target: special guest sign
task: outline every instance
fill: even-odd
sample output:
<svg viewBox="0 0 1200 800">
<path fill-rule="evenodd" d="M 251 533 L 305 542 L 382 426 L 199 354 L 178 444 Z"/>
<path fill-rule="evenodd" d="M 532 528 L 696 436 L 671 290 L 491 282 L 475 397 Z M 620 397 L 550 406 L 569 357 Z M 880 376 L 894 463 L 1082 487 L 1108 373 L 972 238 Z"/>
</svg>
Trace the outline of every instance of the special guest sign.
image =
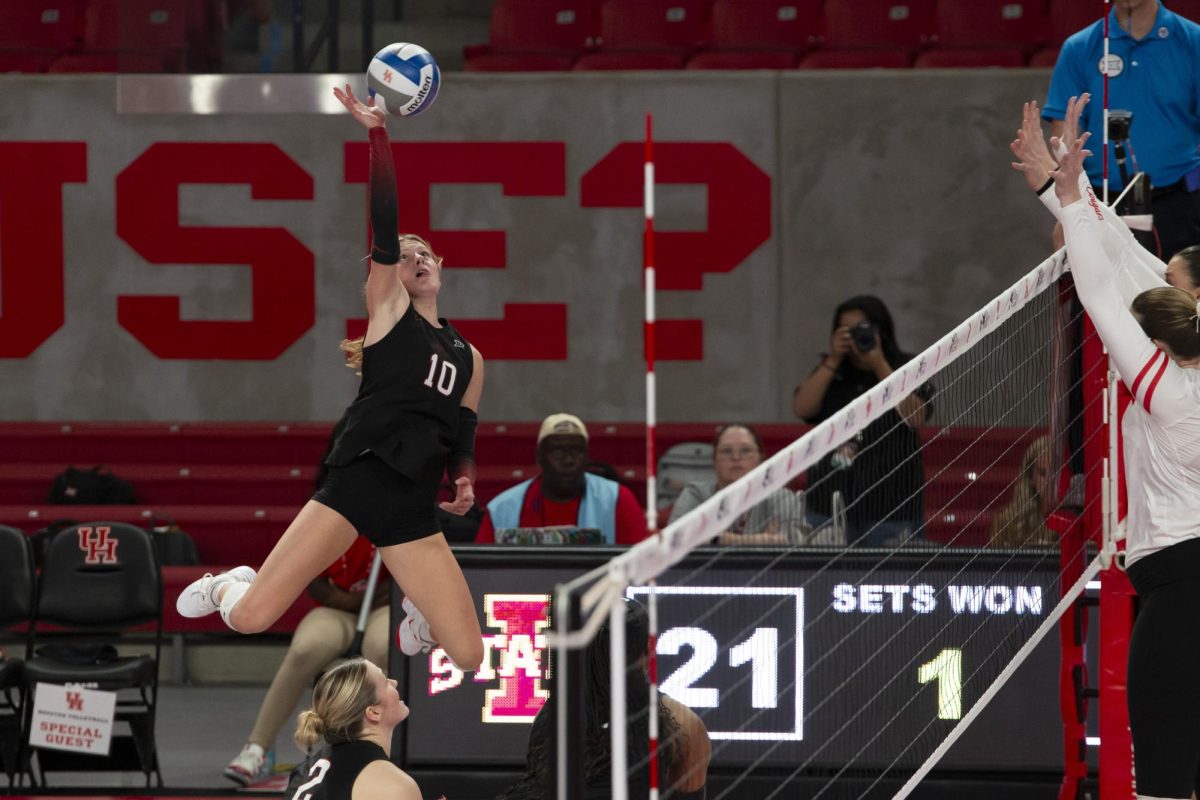
<svg viewBox="0 0 1200 800">
<path fill-rule="evenodd" d="M 55 684 L 37 683 L 29 739 L 30 746 L 107 756 L 110 751 L 116 698 L 116 693 Z"/>
</svg>

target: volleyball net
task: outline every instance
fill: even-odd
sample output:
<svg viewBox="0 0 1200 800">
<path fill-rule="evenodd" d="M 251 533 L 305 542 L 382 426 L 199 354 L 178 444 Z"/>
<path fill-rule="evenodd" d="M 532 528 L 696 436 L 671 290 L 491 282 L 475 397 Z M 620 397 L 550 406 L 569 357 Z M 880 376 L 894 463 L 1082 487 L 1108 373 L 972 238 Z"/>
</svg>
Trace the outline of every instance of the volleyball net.
<svg viewBox="0 0 1200 800">
<path fill-rule="evenodd" d="M 1083 489 L 1107 484 L 1107 463 L 1084 454 L 1103 444 L 1101 396 L 1081 391 L 1090 371 L 1081 357 L 1088 336 L 1060 251 L 920 354 L 651 538 L 556 591 L 553 627 L 558 765 L 556 797 L 574 797 L 594 789 L 601 760 L 613 798 L 675 796 L 703 783 L 694 720 L 702 722 L 712 744 L 711 763 L 725 777 L 708 788 L 708 797 L 905 797 L 937 764 L 960 769 L 982 762 L 1019 769 L 1033 763 L 1049 741 L 1060 750 L 1062 727 L 1031 731 L 1026 721 L 1058 706 L 1057 653 L 1041 644 L 1099 567 L 1095 538 L 1083 535 L 1085 517 L 1097 521 L 1106 493 Z M 739 536 L 771 542 L 774 548 L 739 544 Z"/>
</svg>

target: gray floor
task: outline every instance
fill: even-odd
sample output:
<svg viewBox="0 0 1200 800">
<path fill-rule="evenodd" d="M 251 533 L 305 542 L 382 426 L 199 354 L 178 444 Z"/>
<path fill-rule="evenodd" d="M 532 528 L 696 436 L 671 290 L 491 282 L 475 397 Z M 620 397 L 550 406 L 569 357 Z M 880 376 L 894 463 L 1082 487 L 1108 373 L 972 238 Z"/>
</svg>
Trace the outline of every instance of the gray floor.
<svg viewBox="0 0 1200 800">
<path fill-rule="evenodd" d="M 162 686 L 160 690 L 157 742 L 165 785 L 169 789 L 229 790 L 236 786 L 221 774 L 225 766 L 239 751 L 252 727 L 266 689 L 266 685 L 250 687 L 190 687 Z M 48 776 L 50 786 L 94 786 L 145 787 L 141 773 L 53 773 Z M 278 764 L 295 764 L 301 757 L 301 753 L 290 740 L 290 731 L 285 727 L 278 738 L 276 754 Z M 295 715 L 307 705 L 309 698 L 305 696 L 295 710 Z"/>
</svg>

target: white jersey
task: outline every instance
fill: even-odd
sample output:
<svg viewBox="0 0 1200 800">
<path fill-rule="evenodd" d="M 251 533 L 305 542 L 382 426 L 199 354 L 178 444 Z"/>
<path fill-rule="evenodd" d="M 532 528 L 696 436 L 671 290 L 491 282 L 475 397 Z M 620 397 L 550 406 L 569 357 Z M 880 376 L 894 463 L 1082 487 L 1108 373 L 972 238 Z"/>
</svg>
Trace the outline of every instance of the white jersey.
<svg viewBox="0 0 1200 800">
<path fill-rule="evenodd" d="M 1129 308 L 1134 296 L 1144 289 L 1166 285 L 1153 263 L 1162 264 L 1147 253 L 1106 205 L 1100 203 L 1088 186 L 1079 202 L 1055 210 L 1064 228 L 1069 262 L 1080 298 L 1134 400 L 1122 420 L 1128 507 L 1127 565 L 1176 543 L 1200 537 L 1200 370 L 1180 367 L 1145 335 Z"/>
</svg>

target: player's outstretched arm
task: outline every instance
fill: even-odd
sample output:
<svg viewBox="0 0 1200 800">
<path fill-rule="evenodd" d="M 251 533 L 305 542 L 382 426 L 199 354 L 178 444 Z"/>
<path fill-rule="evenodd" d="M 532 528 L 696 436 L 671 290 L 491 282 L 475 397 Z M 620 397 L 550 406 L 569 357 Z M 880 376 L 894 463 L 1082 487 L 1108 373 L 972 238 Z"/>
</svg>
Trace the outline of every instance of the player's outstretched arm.
<svg viewBox="0 0 1200 800">
<path fill-rule="evenodd" d="M 386 130 L 387 113 L 375 105 L 373 97 L 364 102 L 356 97 L 350 85 L 346 84 L 344 89 L 334 87 L 334 94 L 355 120 L 368 130 L 370 149 L 369 189 L 372 242 L 366 292 L 367 309 L 370 319 L 381 315 L 389 318 L 383 322 L 388 328 L 407 308 L 409 298 L 400 280 L 396 265 L 400 259 L 397 186 L 394 160 Z"/>
</svg>

